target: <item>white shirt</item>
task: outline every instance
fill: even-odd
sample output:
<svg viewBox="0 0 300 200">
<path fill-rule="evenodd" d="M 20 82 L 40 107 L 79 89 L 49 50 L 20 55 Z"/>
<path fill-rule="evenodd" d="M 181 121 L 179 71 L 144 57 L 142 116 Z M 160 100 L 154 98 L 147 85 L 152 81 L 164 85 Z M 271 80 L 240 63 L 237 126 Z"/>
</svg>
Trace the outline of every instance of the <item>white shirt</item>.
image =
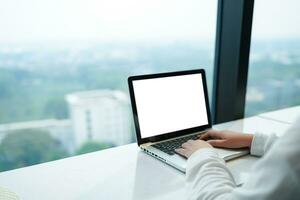
<svg viewBox="0 0 300 200">
<path fill-rule="evenodd" d="M 188 160 L 186 175 L 186 182 L 188 199 L 195 199 L 199 200 L 210 199 L 231 199 L 249 199 L 253 200 L 264 199 L 276 200 L 295 199 L 300 199 L 300 117 L 288 131 L 285 135 L 276 141 L 277 137 L 274 135 L 267 136 L 256 132 L 251 145 L 251 154 L 255 156 L 260 156 L 264 155 L 254 166 L 248 179 L 241 187 L 237 187 L 231 173 L 226 166 L 224 160 L 220 158 L 213 148 L 207 148 L 196 151 Z"/>
</svg>

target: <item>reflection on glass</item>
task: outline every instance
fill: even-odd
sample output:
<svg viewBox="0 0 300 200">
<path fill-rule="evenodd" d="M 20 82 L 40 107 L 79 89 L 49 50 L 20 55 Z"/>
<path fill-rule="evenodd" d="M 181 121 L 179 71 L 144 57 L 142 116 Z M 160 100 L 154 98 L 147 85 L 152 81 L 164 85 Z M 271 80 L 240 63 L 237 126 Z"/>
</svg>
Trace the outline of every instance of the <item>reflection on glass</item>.
<svg viewBox="0 0 300 200">
<path fill-rule="evenodd" d="M 297 105 L 300 105 L 300 30 L 298 13 L 300 8 L 300 2 L 295 0 L 288 0 L 283 2 L 278 0 L 255 1 L 252 39 L 248 83 L 247 93 L 246 114 L 248 116 L 255 115 L 264 112 Z"/>
<path fill-rule="evenodd" d="M 186 1 L 174 0 L 159 1 L 161 0 L 145 1 L 136 0 L 120 1 L 114 0 L 110 1 L 102 0 L 89 1 L 73 0 L 46 0 L 40 1 L 30 0 L 22 2 L 15 0 L 1 0 L 0 13 L 0 171 L 8 170 L 70 156 L 95 151 L 136 141 L 131 118 L 131 110 L 127 90 L 127 79 L 128 75 L 202 68 L 206 68 L 209 89 L 211 85 L 214 45 L 217 2 L 208 0 L 203 1 L 191 0 Z"/>
</svg>

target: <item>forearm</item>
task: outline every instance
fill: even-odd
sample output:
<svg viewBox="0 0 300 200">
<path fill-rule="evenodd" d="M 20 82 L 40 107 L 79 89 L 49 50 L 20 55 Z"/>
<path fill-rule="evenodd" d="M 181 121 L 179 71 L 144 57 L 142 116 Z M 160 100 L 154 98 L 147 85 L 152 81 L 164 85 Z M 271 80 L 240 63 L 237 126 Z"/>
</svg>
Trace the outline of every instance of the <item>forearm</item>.
<svg viewBox="0 0 300 200">
<path fill-rule="evenodd" d="M 197 199 L 228 199 L 232 191 L 236 186 L 233 177 L 228 169 L 225 164 L 224 160 L 218 157 L 217 153 L 213 149 L 207 148 L 196 151 L 188 160 L 188 163 L 186 177 L 187 189 L 188 195 L 188 199 L 192 200 Z"/>
</svg>

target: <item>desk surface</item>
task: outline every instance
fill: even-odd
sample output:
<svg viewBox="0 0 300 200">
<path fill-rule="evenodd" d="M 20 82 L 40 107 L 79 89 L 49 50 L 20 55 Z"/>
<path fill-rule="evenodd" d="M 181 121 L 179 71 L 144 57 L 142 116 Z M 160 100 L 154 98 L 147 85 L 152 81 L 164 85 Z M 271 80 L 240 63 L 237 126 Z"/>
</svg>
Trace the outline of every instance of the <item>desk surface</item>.
<svg viewBox="0 0 300 200">
<path fill-rule="evenodd" d="M 267 119 L 275 120 L 281 122 L 291 124 L 295 121 L 297 117 L 300 117 L 300 105 L 298 106 L 292 107 L 280 110 L 269 112 L 258 115 L 260 117 Z"/>
<path fill-rule="evenodd" d="M 141 152 L 135 143 L 110 149 L 73 157 L 28 167 L 0 173 L 0 186 L 7 188 L 17 193 L 23 200 L 44 200 L 73 199 L 77 200 L 82 199 L 86 200 L 101 199 L 161 199 L 184 199 L 185 194 L 184 183 L 184 174 L 169 166 Z M 214 127 L 216 129 L 226 129 L 245 132 L 254 132 L 258 131 L 266 133 L 270 133 L 274 132 L 281 136 L 289 127 L 289 124 L 258 117 L 252 117 L 241 120 L 220 124 Z M 243 177 L 249 172 L 251 167 L 258 158 L 246 156 L 228 162 L 227 164 L 234 175 L 237 179 Z"/>
</svg>

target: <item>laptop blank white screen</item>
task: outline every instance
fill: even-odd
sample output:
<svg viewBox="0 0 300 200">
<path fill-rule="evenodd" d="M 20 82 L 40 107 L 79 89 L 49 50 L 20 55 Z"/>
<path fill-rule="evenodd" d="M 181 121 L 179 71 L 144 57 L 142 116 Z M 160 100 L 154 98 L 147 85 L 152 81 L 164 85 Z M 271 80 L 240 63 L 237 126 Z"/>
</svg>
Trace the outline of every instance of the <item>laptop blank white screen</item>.
<svg viewBox="0 0 300 200">
<path fill-rule="evenodd" d="M 208 121 L 203 85 L 202 76 L 199 72 L 199 74 L 184 75 L 168 77 L 139 80 L 133 81 L 133 86 L 140 128 L 141 138 L 145 138 L 153 136 L 176 131 L 200 126 L 207 125 Z"/>
</svg>

